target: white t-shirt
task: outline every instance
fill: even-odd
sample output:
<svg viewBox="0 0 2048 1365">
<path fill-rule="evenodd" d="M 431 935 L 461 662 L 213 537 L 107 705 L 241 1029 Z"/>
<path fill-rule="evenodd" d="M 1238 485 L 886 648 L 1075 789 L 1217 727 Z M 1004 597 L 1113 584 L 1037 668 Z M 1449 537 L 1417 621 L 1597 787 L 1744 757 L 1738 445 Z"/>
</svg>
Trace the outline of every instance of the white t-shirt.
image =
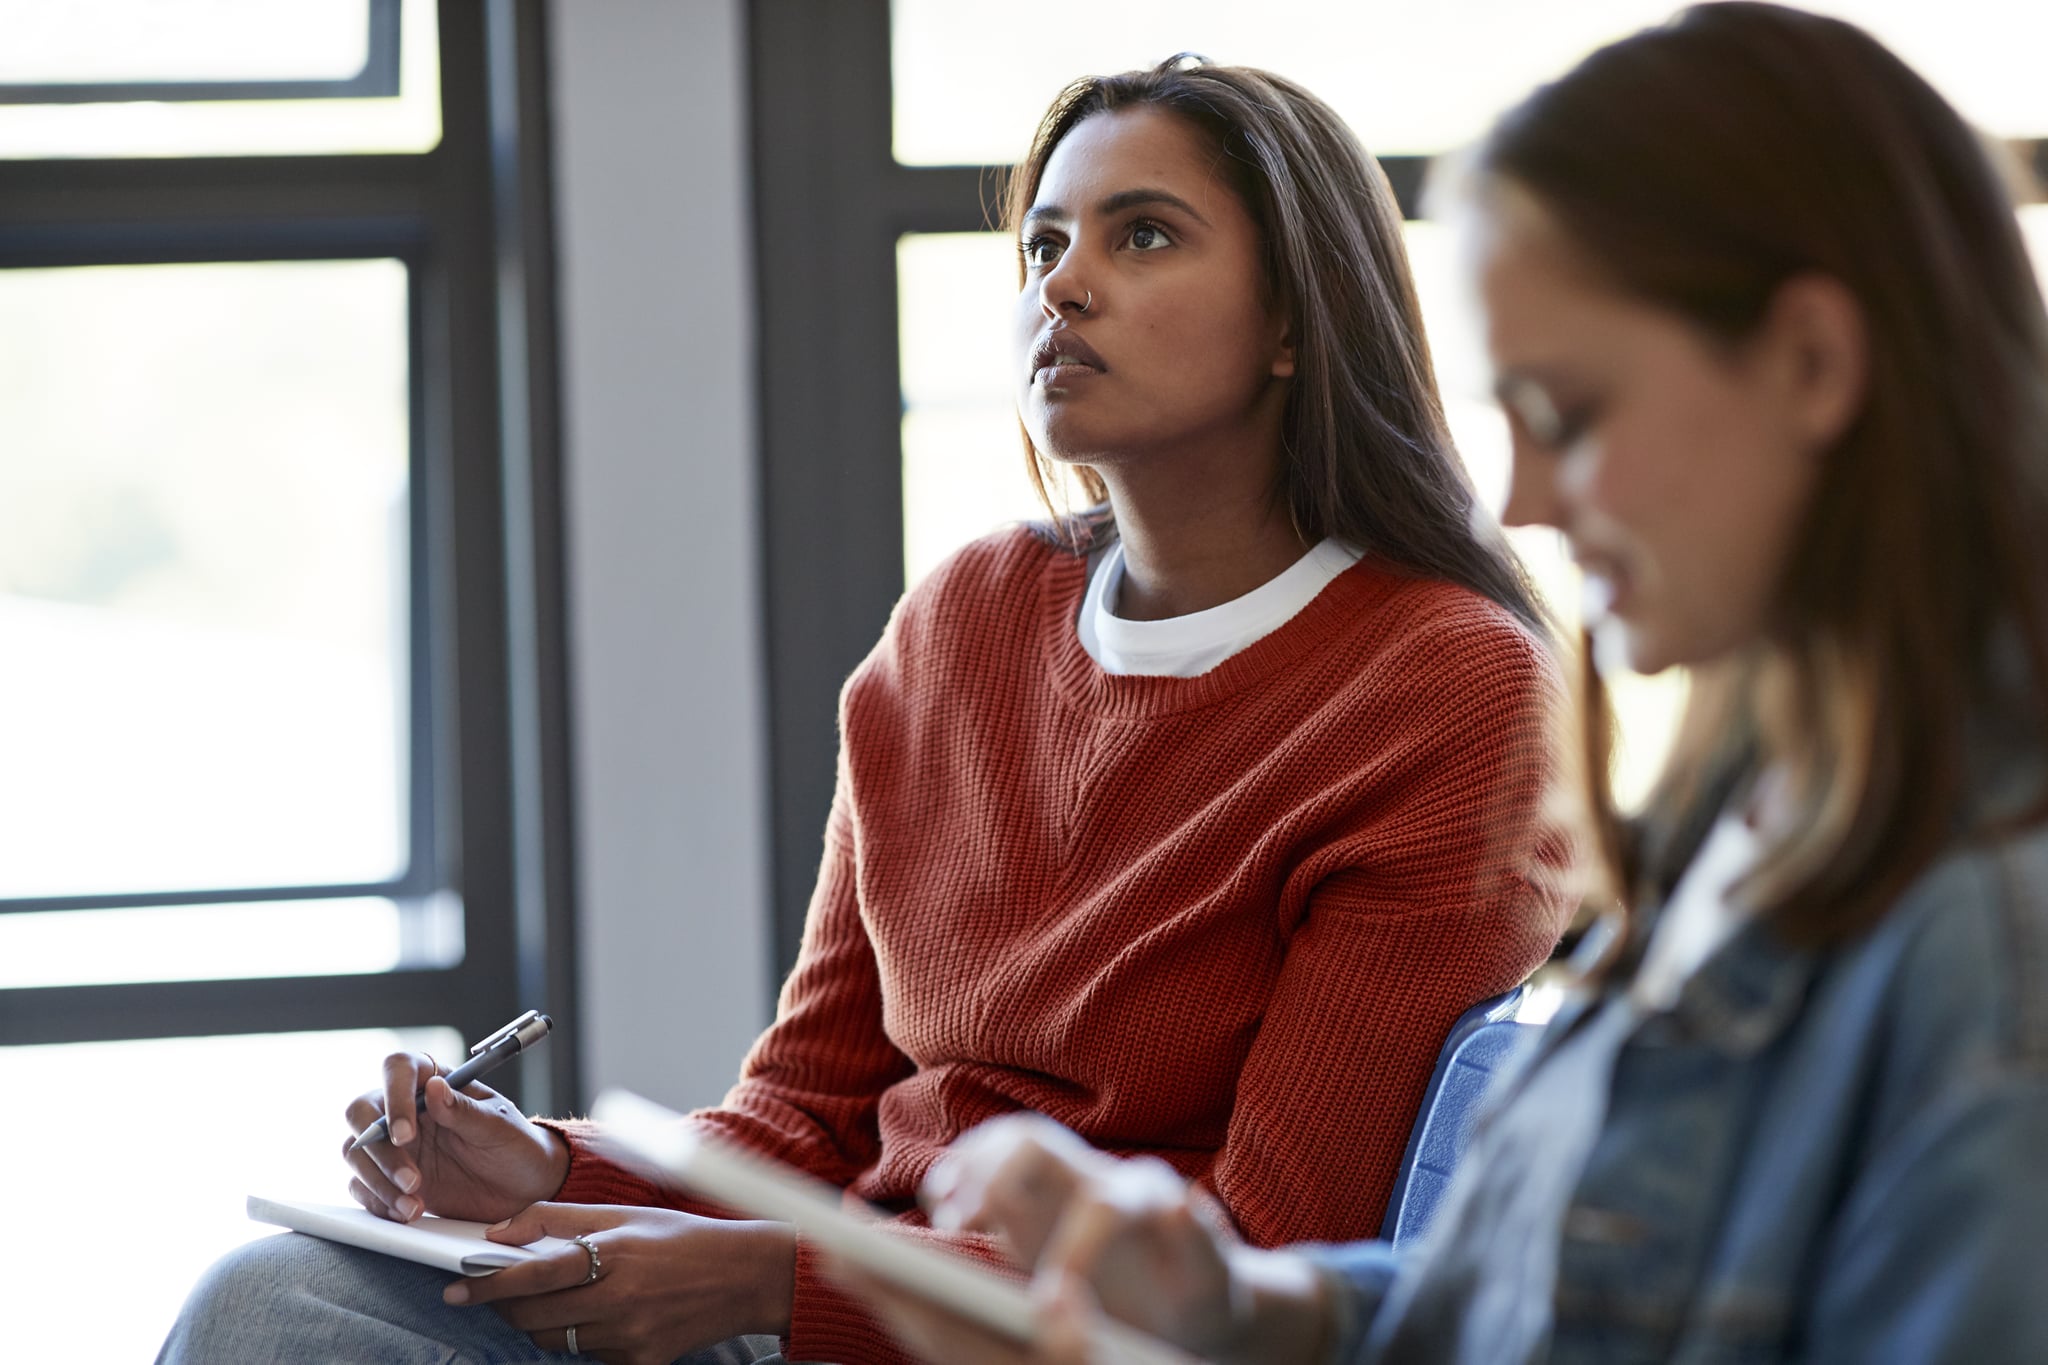
<svg viewBox="0 0 2048 1365">
<path fill-rule="evenodd" d="M 1116 616 L 1113 609 L 1124 572 L 1123 542 L 1113 542 L 1094 562 L 1077 623 L 1081 646 L 1104 671 L 1112 674 L 1184 677 L 1200 676 L 1280 627 L 1308 605 L 1327 585 L 1362 557 L 1362 553 L 1327 537 L 1274 579 L 1238 598 L 1207 610 L 1160 620 L 1129 620 Z"/>
</svg>

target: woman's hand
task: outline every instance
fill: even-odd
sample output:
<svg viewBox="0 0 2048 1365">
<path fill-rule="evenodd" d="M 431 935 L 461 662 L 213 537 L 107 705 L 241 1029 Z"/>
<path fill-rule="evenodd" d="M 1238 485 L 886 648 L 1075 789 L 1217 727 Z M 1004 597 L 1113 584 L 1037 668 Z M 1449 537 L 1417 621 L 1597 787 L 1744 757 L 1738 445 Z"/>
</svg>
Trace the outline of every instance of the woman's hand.
<svg viewBox="0 0 2048 1365">
<path fill-rule="evenodd" d="M 1236 1324 L 1234 1288 L 1226 1256 L 1230 1247 L 1213 1206 L 1165 1163 L 1151 1158 L 1123 1161 L 1098 1152 L 1066 1128 L 1034 1114 L 996 1118 L 964 1135 L 930 1171 L 921 1194 L 934 1227 L 992 1232 L 1000 1236 L 1020 1264 L 1033 1268 L 1038 1283 L 1086 1282 L 1106 1313 L 1193 1350 L 1209 1352 L 1226 1345 Z"/>
<path fill-rule="evenodd" d="M 1157 1159 L 1120 1160 L 1090 1148 L 1080 1137 L 1040 1116 L 1020 1115 L 993 1120 L 962 1137 L 930 1172 L 921 1195 L 935 1227 L 987 1231 L 1001 1236 L 1050 1303 L 1057 1300 L 1061 1283 L 1084 1282 L 1105 1313 L 1192 1351 L 1221 1359 L 1313 1359 L 1326 1329 L 1327 1307 L 1320 1282 L 1299 1260 L 1246 1247 L 1230 1234 L 1228 1220 L 1212 1199 Z M 924 1308 L 926 1327 L 939 1310 Z"/>
<path fill-rule="evenodd" d="M 504 1219 L 557 1193 L 568 1172 L 569 1154 L 565 1140 L 529 1120 L 509 1100 L 477 1082 L 459 1094 L 449 1086 L 431 1057 L 401 1052 L 385 1058 L 383 1089 L 359 1096 L 345 1110 L 353 1136 L 384 1115 L 390 1118 L 390 1139 L 353 1152 L 344 1144 L 344 1157 L 354 1173 L 350 1194 L 369 1211 L 393 1221 L 409 1221 L 428 1211 L 444 1216 L 488 1222 Z M 426 1104 L 416 1107 L 413 1096 L 424 1085 Z"/>
<path fill-rule="evenodd" d="M 1000 1235 L 1015 1262 L 1026 1267 L 1036 1266 L 1054 1228 L 1091 1173 L 1106 1173 L 1118 1163 L 1063 1126 L 1036 1114 L 1014 1114 L 987 1121 L 958 1138 L 928 1171 L 918 1195 L 935 1229 L 984 1231 Z"/>
<path fill-rule="evenodd" d="M 600 1276 L 591 1282 L 592 1256 L 579 1244 L 481 1278 L 455 1281 L 443 1294 L 449 1304 L 489 1304 L 545 1351 L 568 1350 L 567 1328 L 576 1328 L 576 1351 L 606 1362 L 665 1362 L 739 1334 L 787 1332 L 795 1277 L 795 1236 L 786 1224 L 714 1220 L 671 1210 L 639 1207 L 541 1203 L 490 1229 L 492 1241 L 525 1245 L 543 1236 L 586 1237 L 595 1247 Z"/>
</svg>

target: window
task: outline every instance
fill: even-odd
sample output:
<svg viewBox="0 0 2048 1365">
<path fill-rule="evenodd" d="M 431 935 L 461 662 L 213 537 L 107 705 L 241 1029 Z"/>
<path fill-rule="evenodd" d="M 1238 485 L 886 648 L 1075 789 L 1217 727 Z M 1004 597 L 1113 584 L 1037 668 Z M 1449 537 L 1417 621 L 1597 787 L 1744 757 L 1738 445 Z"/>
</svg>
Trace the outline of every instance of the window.
<svg viewBox="0 0 2048 1365">
<path fill-rule="evenodd" d="M 435 4 L 419 0 L 297 0 L 288 7 L 252 0 L 165 4 L 144 0 L 77 0 L 57 7 L 32 0 L 0 0 L 0 27 L 10 38 L 0 57 L 0 157 L 178 157 L 214 155 L 428 152 L 441 138 L 439 42 Z"/>
<path fill-rule="evenodd" d="M 830 799 L 834 701 L 839 684 L 872 643 L 900 589 L 959 544 L 1037 508 L 1020 455 L 1002 357 L 1015 266 L 1008 245 L 989 232 L 997 172 L 1020 155 L 1048 101 L 1074 75 L 1149 64 L 1180 50 L 1273 68 L 1329 98 L 1379 156 L 1410 215 L 1429 157 L 1471 139 L 1509 102 L 1598 45 L 1672 13 L 1665 0 L 1609 0 L 1563 10 L 1486 0 L 1372 11 L 1330 0 L 1277 0 L 1252 8 L 1217 0 L 1090 14 L 1087 25 L 1029 25 L 1008 12 L 931 0 L 853 0 L 823 13 L 796 0 L 762 0 L 751 9 L 759 189 L 757 218 L 762 308 L 774 874 L 781 963 L 791 962 L 816 867 L 816 843 Z M 1868 26 L 1949 92 L 1966 114 L 2048 167 L 2048 84 L 2039 80 L 2037 53 L 2048 45 L 2048 16 L 1982 0 L 1930 8 L 1908 0 L 1839 0 L 1817 6 Z M 1481 490 L 1504 490 L 1505 428 L 1487 398 L 1434 227 L 1410 221 L 1408 240 L 1454 432 Z M 1675 675 L 1616 680 L 1618 793 L 1640 796 L 1662 758 L 1685 688 Z M 1555 535 L 1536 530 L 1511 537 L 1554 605 L 1572 615 L 1580 590 Z M 2039 205 L 2022 214 L 2036 243 L 2048 243 Z"/>
<path fill-rule="evenodd" d="M 452 1056 L 529 1005 L 570 1014 L 567 892 L 544 162 L 539 158 L 541 10 L 394 0 L 82 0 L 74 7 L 0 3 L 0 377 L 0 1069 L 0 1085 L 61 1117 L 61 1136 L 15 1130 L 40 1244 L 0 1258 L 43 1309 L 18 1323 L 11 1350 L 56 1356 L 88 1319 L 111 1357 L 146 1356 L 200 1268 L 233 1242 L 263 1233 L 239 1207 L 251 1191 L 345 1200 L 340 1109 L 394 1046 Z M 103 1188 L 192 1235 L 154 1250 L 143 1303 L 107 1322 L 71 1268 L 98 1259 L 95 1225 L 71 1210 Z M 533 1107 L 567 1107 L 575 1094 L 571 1051 L 542 1051 L 504 1085 Z"/>
<path fill-rule="evenodd" d="M 11 656 L 37 663 L 0 676 L 0 746 L 11 758 L 0 794 L 0 895 L 11 899 L 316 885 L 398 886 L 432 832 L 411 830 L 408 774 L 427 765 L 408 713 L 410 586 L 409 270 L 394 258 L 21 268 L 0 279 L 0 579 L 0 637 Z"/>
<path fill-rule="evenodd" d="M 1589 0 L 1568 6 L 1533 6 L 1509 0 L 1448 0 L 1428 6 L 1358 6 L 1335 0 L 1269 0 L 1252 7 L 1226 0 L 1182 0 L 1169 8 L 1090 14 L 1088 24 L 1027 24 L 1008 14 L 944 0 L 893 0 L 891 35 L 894 155 L 906 166 L 1005 164 L 1021 156 L 1040 115 L 1061 86 L 1078 75 L 1147 66 L 1179 50 L 1270 69 L 1295 79 L 1330 102 L 1376 154 L 1431 155 L 1471 142 L 1505 108 L 1600 45 L 1666 19 L 1680 6 L 1666 0 Z M 1957 0 L 1935 7 L 1918 0 L 1818 0 L 1802 7 L 1847 19 L 1868 29 L 1924 73 L 1977 125 L 1999 136 L 2032 139 L 2048 131 L 2048 84 L 2039 79 L 2038 54 L 2048 47 L 2048 12 L 1992 0 Z"/>
</svg>

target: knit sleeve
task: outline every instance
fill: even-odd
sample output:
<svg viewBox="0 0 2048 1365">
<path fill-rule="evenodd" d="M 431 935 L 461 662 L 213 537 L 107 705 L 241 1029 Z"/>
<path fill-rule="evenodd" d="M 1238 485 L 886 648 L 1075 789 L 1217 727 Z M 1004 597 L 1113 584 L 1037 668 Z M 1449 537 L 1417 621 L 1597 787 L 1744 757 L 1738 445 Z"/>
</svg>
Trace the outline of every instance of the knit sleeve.
<svg viewBox="0 0 2048 1365">
<path fill-rule="evenodd" d="M 783 987 L 775 1021 L 750 1050 L 737 1083 L 720 1106 L 691 1114 L 689 1122 L 841 1187 L 879 1159 L 878 1103 L 884 1089 L 910 1072 L 911 1064 L 883 1035 L 879 981 L 872 947 L 860 920 L 855 889 L 855 845 L 844 760 L 826 833 L 826 851 L 796 966 Z M 882 1365 L 911 1365 L 880 1324 L 825 1277 L 809 1244 L 799 1240 L 791 1319 L 783 1353 L 791 1360 L 857 1360 Z M 574 1202 L 656 1205 L 717 1217 L 720 1210 L 625 1170 L 605 1155 L 602 1131 L 585 1124 L 553 1124 L 572 1144 L 571 1170 L 558 1199 Z M 968 1254 L 998 1268 L 1008 1264 L 987 1238 L 942 1235 L 925 1228 L 900 1226 L 897 1233 Z"/>
<path fill-rule="evenodd" d="M 885 1036 L 877 965 L 857 902 L 855 845 L 847 769 L 843 758 L 826 832 L 824 856 L 796 966 L 783 986 L 775 1020 L 750 1049 L 736 1084 L 718 1107 L 695 1112 L 689 1122 L 842 1188 L 878 1159 L 880 1144 L 876 1114 L 882 1092 L 911 1071 L 911 1063 Z M 554 1124 L 572 1144 L 569 1176 L 557 1198 L 571 1202 L 642 1203 L 700 1211 L 703 1207 L 621 1169 L 604 1154 L 601 1135 L 586 1125 Z"/>
<path fill-rule="evenodd" d="M 750 1050 L 737 1083 L 720 1107 L 698 1113 L 696 1121 L 739 1143 L 843 1187 L 875 1162 L 881 1152 L 876 1113 L 882 1093 L 914 1069 L 884 1032 L 881 988 L 874 948 L 860 916 L 856 887 L 855 844 L 846 764 L 843 760 L 827 832 L 825 858 L 809 910 L 798 960 L 782 991 L 775 1021 Z"/>
<path fill-rule="evenodd" d="M 885 1032 L 880 968 L 859 899 L 861 807 L 852 755 L 860 744 L 892 750 L 915 657 L 925 645 L 924 625 L 966 555 L 956 557 L 900 603 L 881 642 L 849 683 L 842 701 L 842 746 L 820 873 L 808 908 L 799 956 L 780 993 L 775 1020 L 750 1049 L 737 1082 L 718 1106 L 693 1113 L 687 1121 L 843 1189 L 879 1163 L 882 1148 L 878 1116 L 882 1095 L 915 1069 Z M 799 1240 L 786 1358 L 912 1365 L 882 1326 L 824 1276 L 810 1243 Z M 571 1143 L 570 1173 L 558 1198 L 570 1201 L 657 1205 L 717 1216 L 721 1211 L 645 1181 L 607 1158 L 602 1131 L 585 1124 L 555 1124 Z M 968 1256 L 1013 1275 L 1017 1273 L 991 1238 L 934 1232 L 913 1209 L 890 1226 L 891 1233 Z M 1016 546 L 991 540 L 978 554 L 1017 553 Z"/>
<path fill-rule="evenodd" d="M 1549 662 L 1519 638 L 1512 648 L 1440 648 L 1409 692 L 1403 721 L 1371 767 L 1354 830 L 1304 875 L 1312 878 L 1268 1007 L 1241 1073 L 1225 1141 L 1207 1180 L 1254 1244 L 1373 1237 L 1379 1232 L 1394 1175 L 1441 1043 L 1458 1015 L 1476 1002 L 1513 988 L 1545 960 L 1565 925 L 1564 841 L 1543 813 L 1549 773 L 1547 725 L 1558 696 Z"/>
</svg>

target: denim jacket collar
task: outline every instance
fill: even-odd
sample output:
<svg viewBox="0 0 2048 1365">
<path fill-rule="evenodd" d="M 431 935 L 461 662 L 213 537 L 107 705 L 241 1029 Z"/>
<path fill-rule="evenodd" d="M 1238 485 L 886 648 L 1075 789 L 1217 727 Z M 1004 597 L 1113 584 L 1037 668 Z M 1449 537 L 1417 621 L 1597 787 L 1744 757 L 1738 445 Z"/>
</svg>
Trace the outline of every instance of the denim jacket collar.
<svg viewBox="0 0 2048 1365">
<path fill-rule="evenodd" d="M 1820 962 L 1816 952 L 1789 947 L 1769 923 L 1752 918 L 1687 980 L 1668 1015 L 1649 1017 L 1645 1030 L 1674 1029 L 1682 1036 L 1735 1058 L 1753 1057 L 1774 1042 L 1798 1016 Z"/>
<path fill-rule="evenodd" d="M 1636 1028 L 1646 1041 L 1700 1043 L 1734 1058 L 1751 1057 L 1765 1049 L 1795 1021 L 1820 962 L 1817 952 L 1789 947 L 1768 923 L 1751 919 L 1688 979 L 1672 1009 L 1647 1015 Z M 1554 1049 L 1583 1022 L 1595 1006 L 1625 992 L 1630 972 L 1626 967 L 1598 991 L 1578 990 L 1569 994 L 1530 1056 L 1530 1062 Z M 1600 955 L 1609 926 L 1595 926 L 1574 954 L 1571 967 L 1582 972 Z M 1624 959 L 1631 964 L 1639 960 L 1654 920 L 1637 925 Z"/>
</svg>

